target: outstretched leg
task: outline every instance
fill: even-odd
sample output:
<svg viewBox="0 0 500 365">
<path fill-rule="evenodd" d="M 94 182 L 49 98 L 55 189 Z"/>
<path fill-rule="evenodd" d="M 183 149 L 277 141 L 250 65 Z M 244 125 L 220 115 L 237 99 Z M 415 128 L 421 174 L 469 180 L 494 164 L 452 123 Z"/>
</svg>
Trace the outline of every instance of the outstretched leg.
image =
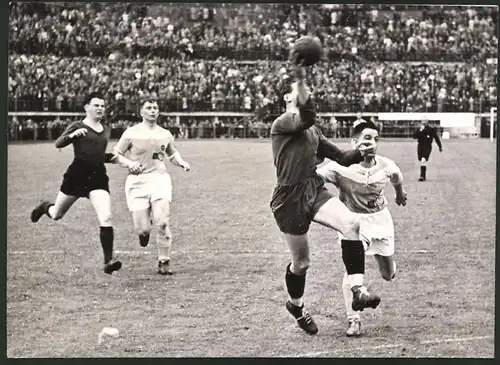
<svg viewBox="0 0 500 365">
<path fill-rule="evenodd" d="M 346 269 L 353 294 L 352 310 L 362 310 L 369 307 L 374 309 L 380 304 L 380 296 L 370 293 L 363 284 L 365 265 L 365 250 L 360 233 L 360 224 L 358 215 L 352 212 L 337 198 L 331 198 L 318 208 L 313 220 L 318 223 L 338 231 L 345 237 L 342 240 L 342 257 Z"/>
<path fill-rule="evenodd" d="M 67 212 L 72 205 L 79 199 L 79 197 L 67 195 L 59 191 L 54 204 L 49 201 L 43 201 L 39 203 L 31 213 L 31 219 L 34 224 L 39 221 L 41 217 L 45 214 L 50 218 L 54 220 L 58 220 L 62 218 Z"/>
</svg>

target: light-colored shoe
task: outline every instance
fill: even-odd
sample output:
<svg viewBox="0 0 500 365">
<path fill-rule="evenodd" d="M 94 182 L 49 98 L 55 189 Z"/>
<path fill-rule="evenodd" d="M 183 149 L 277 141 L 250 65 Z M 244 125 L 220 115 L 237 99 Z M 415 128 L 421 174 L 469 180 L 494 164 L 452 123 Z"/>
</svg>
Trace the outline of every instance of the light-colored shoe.
<svg viewBox="0 0 500 365">
<path fill-rule="evenodd" d="M 361 323 L 360 319 L 351 319 L 353 320 L 349 320 L 348 327 L 346 331 L 346 336 L 351 337 L 357 337 L 361 335 Z"/>
</svg>

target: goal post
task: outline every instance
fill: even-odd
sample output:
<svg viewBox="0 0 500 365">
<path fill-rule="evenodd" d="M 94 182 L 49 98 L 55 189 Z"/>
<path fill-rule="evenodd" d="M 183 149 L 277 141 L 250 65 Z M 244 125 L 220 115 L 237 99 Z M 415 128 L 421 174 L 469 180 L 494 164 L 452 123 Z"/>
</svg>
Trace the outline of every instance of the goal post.
<svg viewBox="0 0 500 365">
<path fill-rule="evenodd" d="M 492 107 L 490 110 L 490 141 L 493 142 L 494 142 L 495 138 L 495 135 L 494 135 L 497 118 L 497 107 Z"/>
</svg>

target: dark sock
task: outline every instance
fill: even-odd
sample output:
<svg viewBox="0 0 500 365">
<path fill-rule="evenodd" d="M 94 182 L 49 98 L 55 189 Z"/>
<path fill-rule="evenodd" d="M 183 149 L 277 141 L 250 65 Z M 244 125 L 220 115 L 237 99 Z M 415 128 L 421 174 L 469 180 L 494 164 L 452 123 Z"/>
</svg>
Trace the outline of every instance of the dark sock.
<svg viewBox="0 0 500 365">
<path fill-rule="evenodd" d="M 290 268 L 291 264 L 287 264 L 285 279 L 288 293 L 292 299 L 296 299 L 301 298 L 304 293 L 306 274 L 302 275 L 298 275 L 291 273 Z"/>
<path fill-rule="evenodd" d="M 362 241 L 358 240 L 347 240 L 343 239 L 341 243 L 342 251 L 342 258 L 348 275 L 359 274 L 364 274 L 365 268 L 365 254 L 364 247 Z"/>
<path fill-rule="evenodd" d="M 113 248 L 114 234 L 113 227 L 102 227 L 101 225 L 100 230 L 100 239 L 104 255 L 104 263 L 106 264 L 113 259 Z"/>
<path fill-rule="evenodd" d="M 421 166 L 421 175 L 425 180 L 426 178 L 426 166 Z"/>
</svg>

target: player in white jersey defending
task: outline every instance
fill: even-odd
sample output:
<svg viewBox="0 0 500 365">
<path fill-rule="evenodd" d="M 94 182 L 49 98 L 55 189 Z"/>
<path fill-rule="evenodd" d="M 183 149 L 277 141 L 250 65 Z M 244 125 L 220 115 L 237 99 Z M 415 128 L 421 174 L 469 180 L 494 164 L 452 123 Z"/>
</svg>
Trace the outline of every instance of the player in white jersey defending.
<svg viewBox="0 0 500 365">
<path fill-rule="evenodd" d="M 181 167 L 186 171 L 190 170 L 190 165 L 182 159 L 174 144 L 174 139 L 170 131 L 157 125 L 159 114 L 159 107 L 156 99 L 143 99 L 140 104 L 140 114 L 142 118 L 142 122 L 126 130 L 122 135 L 114 150 L 119 162 L 130 170 L 126 180 L 125 189 L 127 204 L 129 209 L 132 213 L 135 230 L 139 236 L 140 245 L 144 247 L 148 246 L 151 229 L 151 223 L 154 222 L 157 228 L 158 273 L 164 275 L 171 275 L 170 262 L 170 256 L 172 241 L 172 236 L 169 225 L 170 205 L 172 198 L 172 185 L 170 176 L 166 169 L 164 159 L 168 159 L 175 165 Z"/>
<path fill-rule="evenodd" d="M 345 167 L 335 162 L 331 162 L 317 169 L 318 174 L 338 188 L 340 200 L 353 212 L 358 213 L 360 218 L 360 234 L 365 240 L 365 255 L 373 255 L 378 264 L 382 278 L 388 281 L 395 279 L 396 265 L 394 258 L 394 229 L 392 217 L 386 206 L 387 200 L 384 195 L 385 186 L 388 182 L 392 183 L 396 192 L 396 204 L 406 206 L 407 196 L 403 189 L 403 176 L 398 166 L 390 159 L 376 155 L 376 148 L 379 137 L 376 125 L 370 121 L 357 124 L 353 132 L 353 143 L 358 147 L 373 146 L 372 152 L 364 154 L 364 160 L 360 163 Z M 352 310 L 352 294 L 346 273 L 343 279 L 343 292 L 349 324 L 346 332 L 346 336 L 359 336 L 361 332 L 360 313 Z M 343 238 L 339 232 L 339 239 Z"/>
</svg>

